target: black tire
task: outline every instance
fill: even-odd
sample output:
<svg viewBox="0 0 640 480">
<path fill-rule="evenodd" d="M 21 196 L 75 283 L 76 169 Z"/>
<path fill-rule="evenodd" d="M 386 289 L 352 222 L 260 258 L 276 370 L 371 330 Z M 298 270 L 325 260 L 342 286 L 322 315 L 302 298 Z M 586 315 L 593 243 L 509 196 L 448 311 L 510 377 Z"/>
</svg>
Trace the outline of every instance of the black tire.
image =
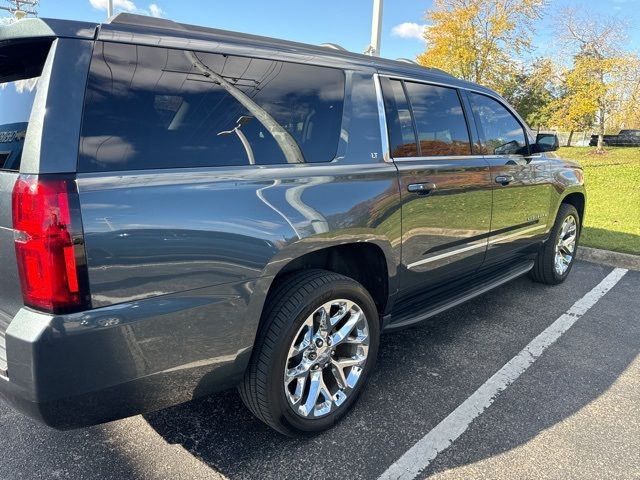
<svg viewBox="0 0 640 480">
<path fill-rule="evenodd" d="M 263 316 L 249 365 L 242 383 L 238 388 L 243 402 L 256 417 L 274 429 L 288 436 L 309 436 L 328 429 L 347 413 L 358 397 L 374 366 L 379 344 L 380 330 L 379 316 L 375 304 L 367 290 L 355 280 L 332 272 L 314 269 L 299 272 L 284 278 L 269 296 L 263 311 Z M 346 299 L 357 303 L 366 317 L 369 330 L 369 351 L 360 378 L 344 403 L 325 416 L 311 419 L 298 415 L 289 404 L 284 390 L 283 375 L 289 349 L 304 321 L 320 306 L 334 299 Z"/>
<path fill-rule="evenodd" d="M 550 285 L 556 285 L 562 283 L 566 279 L 570 272 L 574 263 L 581 231 L 581 219 L 575 207 L 570 204 L 564 203 L 560 205 L 555 222 L 548 239 L 540 250 L 536 258 L 534 267 L 531 271 L 531 277 L 534 281 Z M 577 235 L 576 244 L 571 261 L 563 274 L 559 274 L 555 268 L 555 263 L 556 247 L 564 220 L 569 216 L 573 216 L 576 222 L 577 228 Z"/>
</svg>

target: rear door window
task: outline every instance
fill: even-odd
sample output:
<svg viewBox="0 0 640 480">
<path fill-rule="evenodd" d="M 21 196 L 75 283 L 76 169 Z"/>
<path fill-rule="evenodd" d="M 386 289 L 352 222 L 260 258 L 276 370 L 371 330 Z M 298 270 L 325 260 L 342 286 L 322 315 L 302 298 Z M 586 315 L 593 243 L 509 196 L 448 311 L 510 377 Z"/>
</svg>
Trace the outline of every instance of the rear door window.
<svg viewBox="0 0 640 480">
<path fill-rule="evenodd" d="M 24 142 L 26 136 L 29 119 L 42 70 L 51 42 L 18 42 L 6 45 L 0 48 L 0 170 L 19 170 Z"/>
<path fill-rule="evenodd" d="M 469 96 L 475 118 L 479 128 L 482 139 L 482 153 L 488 155 L 528 155 L 528 147 L 523 127 L 511 112 L 496 100 L 482 94 L 470 93 Z"/>
<path fill-rule="evenodd" d="M 385 109 L 389 134 L 391 158 L 415 157 L 419 156 L 412 115 L 407 101 L 402 81 L 396 80 L 389 80 L 382 78 L 385 101 Z"/>
<path fill-rule="evenodd" d="M 412 82 L 405 82 L 407 93 L 416 124 L 421 156 L 458 156 L 471 154 L 471 147 L 467 125 L 461 103 L 457 91 L 452 88 Z"/>
<path fill-rule="evenodd" d="M 337 69 L 263 59 L 153 47 L 97 42 L 88 81 L 80 146 L 79 171 L 86 172 L 169 168 L 329 162 L 335 158 L 341 127 L 344 91 L 344 73 Z"/>
</svg>

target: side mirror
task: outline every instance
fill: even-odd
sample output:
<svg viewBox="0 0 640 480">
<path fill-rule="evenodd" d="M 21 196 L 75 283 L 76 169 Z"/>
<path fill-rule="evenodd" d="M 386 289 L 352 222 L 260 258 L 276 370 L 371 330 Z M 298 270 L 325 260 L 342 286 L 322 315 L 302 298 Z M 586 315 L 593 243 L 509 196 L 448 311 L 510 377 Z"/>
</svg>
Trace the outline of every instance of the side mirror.
<svg viewBox="0 0 640 480">
<path fill-rule="evenodd" d="M 559 150 L 559 142 L 558 138 L 556 134 L 537 134 L 536 138 L 536 142 L 534 147 L 535 153 L 549 152 Z"/>
</svg>

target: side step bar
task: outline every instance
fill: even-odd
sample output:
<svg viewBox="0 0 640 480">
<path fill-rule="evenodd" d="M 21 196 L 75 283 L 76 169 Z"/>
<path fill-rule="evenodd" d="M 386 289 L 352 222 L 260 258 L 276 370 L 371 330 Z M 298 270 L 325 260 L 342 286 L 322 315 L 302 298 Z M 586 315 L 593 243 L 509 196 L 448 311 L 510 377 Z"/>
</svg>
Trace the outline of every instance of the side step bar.
<svg viewBox="0 0 640 480">
<path fill-rule="evenodd" d="M 478 283 L 456 295 L 429 304 L 425 307 L 416 306 L 411 313 L 404 314 L 404 312 L 392 316 L 384 329 L 385 332 L 394 331 L 412 326 L 440 313 L 474 298 L 510 281 L 525 274 L 532 269 L 534 265 L 534 260 L 521 265 L 517 266 L 498 276 L 491 276 L 487 279 Z M 401 310 L 409 310 L 409 308 L 405 308 Z"/>
</svg>

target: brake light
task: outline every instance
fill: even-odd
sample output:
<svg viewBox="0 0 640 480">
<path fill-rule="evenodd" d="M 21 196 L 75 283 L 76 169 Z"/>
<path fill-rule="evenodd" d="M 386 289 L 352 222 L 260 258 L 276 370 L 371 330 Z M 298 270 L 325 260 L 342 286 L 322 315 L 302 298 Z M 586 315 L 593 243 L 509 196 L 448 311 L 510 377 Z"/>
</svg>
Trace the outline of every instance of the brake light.
<svg viewBox="0 0 640 480">
<path fill-rule="evenodd" d="M 14 187 L 12 197 L 13 226 L 19 276 L 25 305 L 53 313 L 61 313 L 80 310 L 88 306 L 88 286 L 86 270 L 86 263 L 78 205 L 78 195 L 76 185 L 73 179 L 56 176 L 24 176 L 20 175 Z"/>
</svg>

